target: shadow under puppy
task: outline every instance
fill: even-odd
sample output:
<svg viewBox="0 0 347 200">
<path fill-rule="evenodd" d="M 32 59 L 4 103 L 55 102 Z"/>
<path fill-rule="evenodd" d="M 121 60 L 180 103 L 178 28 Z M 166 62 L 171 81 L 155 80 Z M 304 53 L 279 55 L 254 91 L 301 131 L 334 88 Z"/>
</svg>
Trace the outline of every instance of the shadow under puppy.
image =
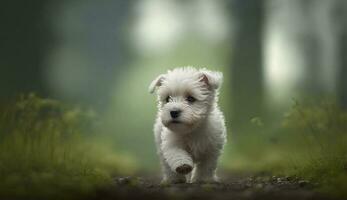
<svg viewBox="0 0 347 200">
<path fill-rule="evenodd" d="M 226 143 L 226 131 L 224 117 L 217 104 L 218 100 L 218 90 L 222 83 L 222 73 L 205 69 L 198 69 L 191 67 L 184 67 L 180 68 L 176 68 L 158 76 L 149 86 L 149 90 L 152 94 L 156 89 L 158 97 L 158 112 L 154 127 L 155 140 L 162 167 L 163 175 L 162 183 L 174 183 L 217 182 L 216 170 L 218 159 L 222 152 L 224 144 Z"/>
</svg>

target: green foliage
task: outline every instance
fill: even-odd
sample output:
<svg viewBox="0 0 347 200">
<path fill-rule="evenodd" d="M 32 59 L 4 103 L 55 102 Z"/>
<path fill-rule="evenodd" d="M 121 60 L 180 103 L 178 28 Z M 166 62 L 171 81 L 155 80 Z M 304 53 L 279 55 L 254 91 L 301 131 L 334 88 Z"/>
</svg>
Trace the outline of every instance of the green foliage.
<svg viewBox="0 0 347 200">
<path fill-rule="evenodd" d="M 134 169 L 133 165 L 131 160 L 110 150 L 110 148 L 96 141 L 94 135 L 97 129 L 94 122 L 97 121 L 97 116 L 93 111 L 65 105 L 58 101 L 49 99 L 42 99 L 33 94 L 26 96 L 22 96 L 16 101 L 1 108 L 0 123 L 0 180 L 0 196 L 24 196 L 37 195 L 44 196 L 53 195 L 58 198 L 62 197 L 66 198 L 70 195 L 76 195 L 80 196 L 86 194 L 111 181 L 111 174 L 127 173 L 131 173 Z"/>
<path fill-rule="evenodd" d="M 246 135 L 233 142 L 235 147 L 231 153 L 231 161 L 227 166 L 234 170 L 242 170 L 260 172 L 267 172 L 289 176 L 298 176 L 319 184 L 321 189 L 335 195 L 346 196 L 347 178 L 347 112 L 339 108 L 335 103 L 327 102 L 317 103 L 305 105 L 294 100 L 294 105 L 284 116 L 281 124 L 276 127 L 267 127 L 260 118 L 254 118 L 250 120 L 250 125 L 257 126 L 257 131 L 250 135 Z"/>
<path fill-rule="evenodd" d="M 313 105 L 301 105 L 296 102 L 293 108 L 286 116 L 283 125 L 286 128 L 290 130 L 290 132 L 300 134 L 302 140 L 300 144 L 305 148 L 298 146 L 298 150 L 304 150 L 304 159 L 300 158 L 296 158 L 298 162 L 294 164 L 295 171 L 293 173 L 314 181 L 320 183 L 322 187 L 330 192 L 340 195 L 347 195 L 345 188 L 347 187 L 347 113 L 339 108 L 336 104 L 324 102 L 324 103 Z"/>
</svg>

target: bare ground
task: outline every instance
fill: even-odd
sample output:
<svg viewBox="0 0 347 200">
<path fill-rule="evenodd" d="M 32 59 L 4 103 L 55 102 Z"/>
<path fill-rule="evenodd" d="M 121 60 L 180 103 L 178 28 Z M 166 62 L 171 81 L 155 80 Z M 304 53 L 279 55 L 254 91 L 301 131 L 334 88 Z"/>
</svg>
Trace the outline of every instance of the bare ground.
<svg viewBox="0 0 347 200">
<path fill-rule="evenodd" d="M 162 185 L 158 179 L 154 178 L 126 177 L 117 177 L 115 178 L 112 186 L 98 190 L 90 199 L 163 199 L 211 199 L 215 200 L 232 199 L 274 199 L 278 200 L 291 199 L 299 200 L 314 199 L 333 199 L 322 193 L 318 192 L 317 187 L 318 185 L 296 177 L 279 177 L 267 175 L 257 175 L 253 176 L 247 175 L 240 175 L 238 176 L 231 176 L 224 179 L 221 183 L 215 184 L 182 184 Z"/>
</svg>

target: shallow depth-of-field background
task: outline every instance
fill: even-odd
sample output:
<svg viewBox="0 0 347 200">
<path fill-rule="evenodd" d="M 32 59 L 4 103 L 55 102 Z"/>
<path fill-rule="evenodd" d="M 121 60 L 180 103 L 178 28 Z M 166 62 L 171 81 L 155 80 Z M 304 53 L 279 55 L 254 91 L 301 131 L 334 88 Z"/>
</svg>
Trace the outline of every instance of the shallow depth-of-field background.
<svg viewBox="0 0 347 200">
<path fill-rule="evenodd" d="M 317 184 L 317 190 L 340 196 L 346 195 L 347 168 L 347 60 L 344 54 L 347 49 L 347 4 L 344 0 L 318 1 L 290 0 L 232 0 L 212 1 L 208 0 L 192 1 L 155 0 L 133 1 L 71 1 L 34 0 L 25 2 L 8 1 L 1 6 L 2 23 L 0 37 L 0 197 L 45 197 L 54 195 L 57 199 L 75 195 L 82 198 L 92 192 L 109 185 L 117 176 L 159 176 L 159 166 L 154 143 L 152 128 L 156 113 L 156 96 L 148 94 L 148 85 L 158 75 L 174 67 L 185 66 L 203 67 L 224 72 L 224 81 L 220 93 L 219 104 L 225 115 L 228 132 L 228 142 L 220 162 L 220 174 L 261 173 L 285 176 L 297 176 Z"/>
</svg>

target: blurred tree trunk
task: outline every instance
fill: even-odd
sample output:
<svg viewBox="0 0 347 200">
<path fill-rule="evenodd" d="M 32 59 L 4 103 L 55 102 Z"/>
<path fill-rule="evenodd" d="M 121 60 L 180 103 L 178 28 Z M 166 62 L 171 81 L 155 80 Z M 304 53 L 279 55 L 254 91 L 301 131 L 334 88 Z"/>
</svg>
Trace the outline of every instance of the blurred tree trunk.
<svg viewBox="0 0 347 200">
<path fill-rule="evenodd" d="M 345 109 L 347 108 L 347 20 L 346 22 L 347 13 L 346 15 L 347 9 L 347 2 L 344 0 L 336 0 L 337 4 L 335 6 L 334 15 L 336 23 L 337 33 L 337 39 L 338 65 L 339 65 L 337 69 L 337 90 L 338 102 L 341 107 Z"/>
<path fill-rule="evenodd" d="M 232 95 L 232 112 L 233 130 L 235 130 L 236 134 L 243 134 L 243 132 L 251 132 L 251 124 L 250 122 L 252 118 L 261 116 L 263 101 L 263 44 L 264 6 L 264 0 L 233 0 L 231 4 L 232 10 L 232 19 L 234 30 L 232 39 L 231 64 L 231 71 L 232 85 L 231 89 Z"/>
<path fill-rule="evenodd" d="M 305 80 L 304 95 L 310 94 L 313 95 L 319 95 L 322 89 L 320 77 L 320 65 L 322 62 L 320 52 L 321 48 L 320 43 L 321 38 L 318 36 L 315 20 L 316 8 L 315 3 L 320 3 L 314 0 L 308 0 L 302 1 L 298 0 L 300 1 L 296 1 L 297 5 L 297 9 L 301 9 L 302 14 L 304 22 L 303 25 L 307 27 L 303 27 L 305 31 L 299 36 L 299 45 L 301 49 L 303 56 L 304 64 L 306 69 L 305 72 L 306 73 Z"/>
<path fill-rule="evenodd" d="M 321 38 L 319 37 L 318 32 L 316 25 L 317 25 L 315 17 L 316 12 L 316 5 L 317 1 L 313 0 L 308 0 L 302 1 L 292 1 L 297 6 L 296 8 L 301 11 L 303 23 L 301 24 L 305 27 L 301 27 L 304 31 L 298 35 L 298 44 L 302 54 L 302 58 L 304 62 L 305 69 L 304 87 L 304 91 L 302 91 L 304 95 L 319 95 L 322 91 L 320 76 L 320 65 L 322 62 L 320 53 L 321 47 L 320 42 Z"/>
<path fill-rule="evenodd" d="M 1 25 L 0 38 L 1 44 L 0 53 L 1 57 L 0 62 L 0 88 L 1 90 L 0 97 L 5 97 L 22 92 L 37 91 L 35 92 L 45 93 L 46 89 L 40 69 L 44 66 L 42 57 L 46 55 L 46 51 L 49 47 L 47 42 L 52 38 L 52 34 L 48 22 L 45 17 L 46 13 L 46 7 L 50 2 L 50 0 L 33 0 L 31 1 L 3 1 L 0 10 L 0 15 Z"/>
<path fill-rule="evenodd" d="M 347 27 L 344 27 L 344 29 L 339 35 L 338 54 L 339 52 L 339 64 L 337 76 L 337 87 L 338 101 L 340 106 L 345 109 L 347 108 L 347 54 L 346 56 L 347 48 Z"/>
</svg>

